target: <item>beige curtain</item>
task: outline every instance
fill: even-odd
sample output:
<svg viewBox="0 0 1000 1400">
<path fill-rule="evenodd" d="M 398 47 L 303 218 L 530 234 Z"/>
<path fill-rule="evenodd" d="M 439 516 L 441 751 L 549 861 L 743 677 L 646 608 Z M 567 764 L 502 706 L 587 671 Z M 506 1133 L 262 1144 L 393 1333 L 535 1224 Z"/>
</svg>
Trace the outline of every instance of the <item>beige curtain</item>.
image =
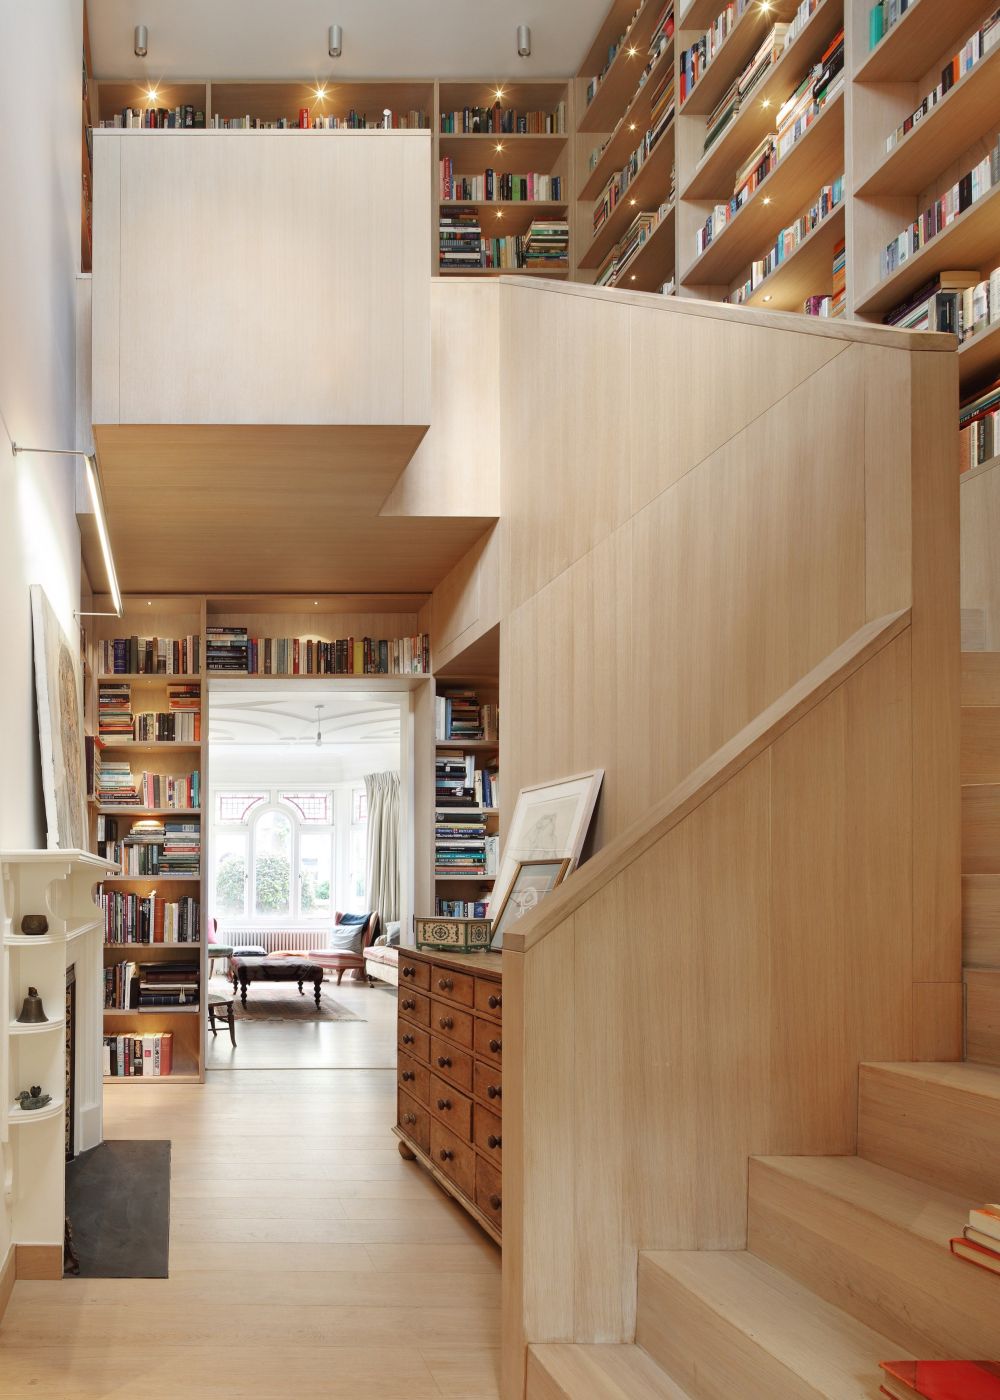
<svg viewBox="0 0 1000 1400">
<path fill-rule="evenodd" d="M 399 797 L 400 781 L 398 772 L 388 771 L 364 776 L 367 799 L 367 903 L 370 910 L 378 912 L 383 922 L 399 919 Z"/>
</svg>

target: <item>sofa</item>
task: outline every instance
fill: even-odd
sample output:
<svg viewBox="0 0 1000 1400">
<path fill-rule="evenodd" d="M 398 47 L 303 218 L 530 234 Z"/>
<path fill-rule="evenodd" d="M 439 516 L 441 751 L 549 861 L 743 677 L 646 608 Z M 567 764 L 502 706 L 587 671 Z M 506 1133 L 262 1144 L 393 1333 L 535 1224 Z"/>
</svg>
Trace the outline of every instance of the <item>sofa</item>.
<svg viewBox="0 0 1000 1400">
<path fill-rule="evenodd" d="M 398 956 L 400 933 L 400 921 L 387 921 L 384 933 L 380 934 L 365 950 L 364 954 L 366 975 L 372 980 L 379 980 L 393 986 L 398 986 Z"/>
<path fill-rule="evenodd" d="M 377 911 L 359 915 L 347 914 L 337 911 L 327 948 L 311 950 L 304 953 L 278 949 L 267 954 L 270 959 L 305 958 L 329 971 L 337 973 L 337 985 L 341 984 L 344 972 L 353 970 L 371 979 L 366 967 L 367 950 L 381 934 L 381 922 Z"/>
</svg>

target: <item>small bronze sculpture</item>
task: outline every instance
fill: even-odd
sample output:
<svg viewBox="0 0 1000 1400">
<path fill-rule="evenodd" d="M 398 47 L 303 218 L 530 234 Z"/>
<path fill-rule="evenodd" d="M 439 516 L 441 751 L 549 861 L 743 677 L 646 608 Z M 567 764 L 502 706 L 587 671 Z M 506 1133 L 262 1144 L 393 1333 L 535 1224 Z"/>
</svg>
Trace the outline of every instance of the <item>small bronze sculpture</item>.
<svg viewBox="0 0 1000 1400">
<path fill-rule="evenodd" d="M 21 1091 L 18 1096 L 18 1101 L 22 1110 L 35 1110 L 43 1108 L 51 1102 L 51 1094 L 43 1094 L 40 1086 L 32 1086 L 30 1090 Z"/>
<path fill-rule="evenodd" d="M 28 992 L 23 1001 L 21 1011 L 17 1018 L 17 1022 L 22 1024 L 45 1023 L 48 1019 L 44 1012 L 42 1000 L 35 986 L 29 986 Z"/>
<path fill-rule="evenodd" d="M 45 935 L 48 931 L 48 922 L 45 915 L 37 914 L 27 914 L 22 917 L 21 924 L 21 933 L 25 935 Z"/>
</svg>

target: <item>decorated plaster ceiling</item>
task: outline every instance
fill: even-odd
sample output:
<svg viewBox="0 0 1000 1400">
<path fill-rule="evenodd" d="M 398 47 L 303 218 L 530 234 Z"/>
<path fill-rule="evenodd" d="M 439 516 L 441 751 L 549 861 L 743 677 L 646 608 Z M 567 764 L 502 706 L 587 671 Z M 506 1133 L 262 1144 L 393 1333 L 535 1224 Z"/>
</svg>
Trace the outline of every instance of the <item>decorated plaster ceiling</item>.
<svg viewBox="0 0 1000 1400">
<path fill-rule="evenodd" d="M 398 742 L 400 734 L 400 712 L 396 699 L 354 691 L 349 693 L 309 688 L 298 690 L 224 690 L 209 694 L 209 738 L 212 745 L 260 748 L 282 748 L 315 745 L 319 717 L 323 748 L 334 751 Z"/>
</svg>

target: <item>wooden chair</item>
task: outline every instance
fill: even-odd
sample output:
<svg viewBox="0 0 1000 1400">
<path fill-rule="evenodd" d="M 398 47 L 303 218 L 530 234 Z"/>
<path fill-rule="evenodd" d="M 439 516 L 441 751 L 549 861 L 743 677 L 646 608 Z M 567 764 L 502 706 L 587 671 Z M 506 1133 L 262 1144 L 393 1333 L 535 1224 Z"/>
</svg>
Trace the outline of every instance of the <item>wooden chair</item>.
<svg viewBox="0 0 1000 1400">
<path fill-rule="evenodd" d="M 216 1019 L 218 1014 L 227 1024 L 232 1045 L 235 1050 L 237 1044 L 235 1034 L 235 1018 L 234 1013 L 235 999 L 214 994 L 210 994 L 208 1000 L 208 1011 L 211 1033 L 215 1036 L 217 1032 Z"/>
</svg>

